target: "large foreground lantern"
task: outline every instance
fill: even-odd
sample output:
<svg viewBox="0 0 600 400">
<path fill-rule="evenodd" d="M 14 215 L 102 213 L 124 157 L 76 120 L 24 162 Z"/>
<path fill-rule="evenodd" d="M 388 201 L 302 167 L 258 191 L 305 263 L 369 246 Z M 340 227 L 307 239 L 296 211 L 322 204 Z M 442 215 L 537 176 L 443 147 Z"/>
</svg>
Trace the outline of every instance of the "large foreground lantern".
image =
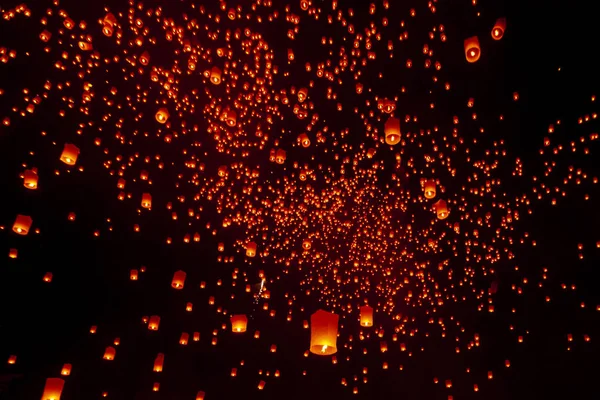
<svg viewBox="0 0 600 400">
<path fill-rule="evenodd" d="M 41 400 L 60 400 L 65 381 L 59 378 L 47 378 Z"/>
<path fill-rule="evenodd" d="M 390 117 L 386 122 L 384 127 L 385 139 L 386 144 L 390 145 L 394 145 L 399 143 L 401 134 L 400 127 L 400 120 L 394 117 Z"/>
<path fill-rule="evenodd" d="M 360 307 L 360 325 L 364 327 L 369 327 L 373 326 L 373 308 L 367 305 Z"/>
<path fill-rule="evenodd" d="M 310 351 L 315 354 L 320 355 L 331 355 L 337 353 L 337 337 L 339 317 L 337 314 L 327 312 L 323 310 L 318 310 L 317 312 L 311 315 L 311 332 Z"/>
<path fill-rule="evenodd" d="M 235 315 L 231 316 L 231 320 L 232 332 L 239 333 L 246 332 L 247 327 L 247 323 L 248 321 L 246 315 L 240 314 L 239 315 Z"/>
<path fill-rule="evenodd" d="M 464 46 L 465 54 L 466 58 L 469 63 L 473 63 L 479 60 L 481 52 L 479 41 L 477 35 L 472 37 L 468 38 L 464 41 Z"/>
<path fill-rule="evenodd" d="M 25 170 L 23 178 L 24 178 L 23 182 L 25 187 L 32 190 L 37 189 L 38 185 L 38 177 L 37 173 L 35 169 L 29 169 Z"/>
</svg>

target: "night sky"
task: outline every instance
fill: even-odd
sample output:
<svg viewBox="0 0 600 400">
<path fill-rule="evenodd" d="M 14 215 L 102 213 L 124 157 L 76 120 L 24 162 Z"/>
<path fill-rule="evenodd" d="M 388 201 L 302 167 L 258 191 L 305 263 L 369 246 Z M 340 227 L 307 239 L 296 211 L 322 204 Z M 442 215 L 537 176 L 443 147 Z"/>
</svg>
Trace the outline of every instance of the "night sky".
<svg viewBox="0 0 600 400">
<path fill-rule="evenodd" d="M 323 0 L 97 1 L 3 1 L 0 5 L 0 342 L 0 399 L 78 400 L 83 399 L 445 399 L 598 399 L 600 237 L 598 101 L 600 82 L 595 54 L 599 41 L 593 4 L 562 1 L 438 0 Z M 324 325 L 310 317 L 320 309 L 340 317 L 326 340 L 317 334 Z M 316 342 L 335 344 L 335 355 L 310 351 L 311 335 Z M 479 58 L 470 63 L 464 39 L 477 37 Z M 247 332 L 232 332 L 232 315 L 247 317 Z M 373 326 L 361 326 L 361 306 L 374 309 Z M 63 379 L 62 393 L 50 395 L 47 378 Z M 176 272 L 185 271 L 184 288 L 174 288 Z M 150 330 L 150 316 L 161 317 L 157 331 Z M 158 354 L 165 356 L 161 372 L 154 371 Z M 113 360 L 104 359 L 108 346 L 117 351 Z"/>
</svg>

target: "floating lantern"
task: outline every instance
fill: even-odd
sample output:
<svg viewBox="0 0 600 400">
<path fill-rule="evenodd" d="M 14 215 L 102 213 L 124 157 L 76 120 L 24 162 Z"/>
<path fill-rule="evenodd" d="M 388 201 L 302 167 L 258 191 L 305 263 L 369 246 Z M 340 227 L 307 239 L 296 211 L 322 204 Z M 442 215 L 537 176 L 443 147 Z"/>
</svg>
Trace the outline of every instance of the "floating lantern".
<svg viewBox="0 0 600 400">
<path fill-rule="evenodd" d="M 373 326 L 373 308 L 367 305 L 365 305 L 360 308 L 360 325 L 364 327 L 369 327 Z"/>
<path fill-rule="evenodd" d="M 478 37 L 474 36 L 469 38 L 464 41 L 464 46 L 465 54 L 466 58 L 469 63 L 473 63 L 478 61 L 480 57 L 481 53 Z"/>
<path fill-rule="evenodd" d="M 17 216 L 12 228 L 14 232 L 20 235 L 26 235 L 28 234 L 32 224 L 32 218 L 28 216 L 22 215 L 17 215 Z"/>
<path fill-rule="evenodd" d="M 33 190 L 37 189 L 38 185 L 38 177 L 37 173 L 35 169 L 27 169 L 29 170 L 25 170 L 23 180 L 24 187 Z"/>
<path fill-rule="evenodd" d="M 246 332 L 247 327 L 247 323 L 248 321 L 246 315 L 241 314 L 239 315 L 234 315 L 230 317 L 232 332 L 239 333 Z"/>
<path fill-rule="evenodd" d="M 160 316 L 154 315 L 150 317 L 148 324 L 148 329 L 151 330 L 156 331 L 159 329 L 160 321 Z"/>
<path fill-rule="evenodd" d="M 336 314 L 327 312 L 323 310 L 318 310 L 317 312 L 311 315 L 311 332 L 310 351 L 315 354 L 320 355 L 331 355 L 337 353 L 337 337 L 339 316 Z"/>
<path fill-rule="evenodd" d="M 384 128 L 385 140 L 386 144 L 390 145 L 394 145 L 399 143 L 401 134 L 400 127 L 400 120 L 394 117 L 390 117 L 386 122 Z"/>
<path fill-rule="evenodd" d="M 175 272 L 173 277 L 171 286 L 176 289 L 183 289 L 186 277 L 186 272 L 180 270 Z"/>
<path fill-rule="evenodd" d="M 80 152 L 79 148 L 72 144 L 67 143 L 64 147 L 60 159 L 61 161 L 70 166 L 72 166 L 76 164 L 77 159 Z"/>
<path fill-rule="evenodd" d="M 59 378 L 47 378 L 41 400 L 60 400 L 65 381 Z"/>
<path fill-rule="evenodd" d="M 249 242 L 246 246 L 246 256 L 250 257 L 254 257 L 256 255 L 257 245 L 255 242 Z"/>
<path fill-rule="evenodd" d="M 429 199 L 433 199 L 436 195 L 436 184 L 434 180 L 430 179 L 425 182 L 424 189 L 424 194 L 425 198 Z"/>
<path fill-rule="evenodd" d="M 492 38 L 495 40 L 501 40 L 504 35 L 504 33 L 506 29 L 506 19 L 504 18 L 501 18 L 497 19 L 495 24 L 491 32 Z"/>
</svg>

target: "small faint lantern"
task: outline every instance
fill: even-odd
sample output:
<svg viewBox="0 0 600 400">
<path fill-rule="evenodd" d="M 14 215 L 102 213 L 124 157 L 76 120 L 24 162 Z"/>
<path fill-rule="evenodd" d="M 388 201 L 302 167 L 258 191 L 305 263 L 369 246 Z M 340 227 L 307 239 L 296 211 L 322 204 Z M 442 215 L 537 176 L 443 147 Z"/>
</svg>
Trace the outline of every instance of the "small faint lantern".
<svg viewBox="0 0 600 400">
<path fill-rule="evenodd" d="M 107 347 L 106 347 L 103 359 L 111 361 L 114 360 L 116 353 L 115 347 L 109 346 Z"/>
<path fill-rule="evenodd" d="M 62 369 L 61 371 L 61 375 L 65 376 L 69 376 L 71 372 L 72 368 L 72 365 L 68 363 L 67 363 L 65 364 L 64 364 Z"/>
<path fill-rule="evenodd" d="M 498 18 L 492 30 L 491 34 L 493 39 L 496 40 L 501 40 L 504 35 L 504 33 L 506 29 L 506 19 L 504 18 Z"/>
<path fill-rule="evenodd" d="M 162 353 L 158 353 L 155 359 L 153 369 L 154 372 L 161 372 L 163 371 L 164 359 L 164 354 Z"/>
</svg>

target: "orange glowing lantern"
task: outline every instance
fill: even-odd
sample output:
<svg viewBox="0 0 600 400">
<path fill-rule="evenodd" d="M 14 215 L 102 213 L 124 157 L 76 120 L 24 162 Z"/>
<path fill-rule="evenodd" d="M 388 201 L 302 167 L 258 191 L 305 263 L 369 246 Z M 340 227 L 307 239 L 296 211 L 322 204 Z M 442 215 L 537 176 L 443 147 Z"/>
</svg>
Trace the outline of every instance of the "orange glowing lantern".
<svg viewBox="0 0 600 400">
<path fill-rule="evenodd" d="M 32 223 L 32 218 L 28 216 L 22 215 L 17 215 L 17 216 L 12 228 L 14 232 L 20 235 L 27 235 L 31 227 Z"/>
<path fill-rule="evenodd" d="M 105 36 L 110 37 L 113 35 L 115 26 L 117 21 L 114 15 L 110 13 L 108 13 L 105 17 L 103 21 L 103 26 L 102 31 Z"/>
<path fill-rule="evenodd" d="M 237 115 L 235 111 L 231 110 L 227 110 L 225 113 L 225 121 L 228 126 L 232 127 L 236 126 L 237 122 Z"/>
<path fill-rule="evenodd" d="M 150 317 L 148 324 L 148 329 L 151 330 L 156 331 L 159 329 L 160 321 L 160 316 L 154 315 Z"/>
<path fill-rule="evenodd" d="M 282 149 L 278 149 L 276 152 L 275 158 L 275 162 L 278 164 L 284 164 L 284 163 L 286 159 L 286 151 Z"/>
<path fill-rule="evenodd" d="M 440 199 L 434 205 L 434 209 L 437 215 L 438 219 L 442 220 L 447 218 L 449 214 L 449 211 L 446 203 L 444 200 Z"/>
<path fill-rule="evenodd" d="M 215 66 L 211 68 L 210 73 L 210 80 L 214 85 L 218 85 L 220 84 L 222 80 L 221 75 L 221 70 L 217 67 Z"/>
<path fill-rule="evenodd" d="M 7 362 L 10 365 L 14 365 L 15 363 L 16 365 L 17 357 L 16 355 L 10 355 Z"/>
<path fill-rule="evenodd" d="M 131 269 L 130 272 L 130 280 L 135 281 L 137 281 L 139 276 L 138 271 L 137 269 Z"/>
<path fill-rule="evenodd" d="M 266 384 L 266 382 L 262 380 L 261 380 L 258 385 L 258 389 L 261 390 L 263 390 Z"/>
<path fill-rule="evenodd" d="M 464 41 L 464 46 L 465 54 L 466 58 L 469 63 L 474 63 L 478 61 L 481 55 L 480 45 L 477 35 L 472 37 L 468 38 Z"/>
<path fill-rule="evenodd" d="M 205 396 L 205 392 L 203 391 L 199 391 L 196 396 L 196 400 L 204 400 Z"/>
<path fill-rule="evenodd" d="M 24 172 L 23 182 L 24 186 L 25 187 L 32 190 L 37 189 L 38 185 L 38 178 L 37 171 L 34 169 L 29 170 L 29 169 Z"/>
<path fill-rule="evenodd" d="M 304 239 L 302 245 L 303 249 L 305 250 L 309 250 L 311 247 L 311 241 L 308 239 Z"/>
<path fill-rule="evenodd" d="M 360 325 L 364 327 L 369 327 L 373 326 L 373 308 L 367 305 L 365 305 L 360 308 Z"/>
<path fill-rule="evenodd" d="M 254 242 L 249 242 L 246 246 L 246 256 L 249 257 L 255 257 L 257 249 L 257 244 Z"/>
<path fill-rule="evenodd" d="M 504 33 L 506 29 L 506 19 L 504 18 L 498 18 L 491 32 L 492 38 L 495 40 L 501 40 L 504 35 Z"/>
<path fill-rule="evenodd" d="M 231 322 L 232 332 L 239 333 L 246 332 L 247 327 L 247 323 L 248 321 L 246 315 L 240 314 L 239 315 L 235 315 L 231 316 L 230 320 Z"/>
<path fill-rule="evenodd" d="M 52 282 L 53 276 L 54 275 L 50 272 L 48 272 L 44 275 L 43 280 L 43 281 L 48 283 Z"/>
<path fill-rule="evenodd" d="M 16 259 L 18 256 L 18 250 L 13 248 L 12 247 L 9 251 L 9 258 Z"/>
<path fill-rule="evenodd" d="M 68 363 L 67 363 L 65 364 L 64 364 L 62 369 L 61 371 L 61 375 L 65 376 L 69 376 L 71 372 L 72 368 L 72 365 Z"/>
<path fill-rule="evenodd" d="M 114 347 L 110 346 L 108 346 L 107 348 L 106 346 L 105 352 L 103 356 L 103 359 L 106 360 L 113 361 L 116 355 L 116 351 Z"/>
<path fill-rule="evenodd" d="M 400 120 L 394 117 L 390 117 L 386 122 L 384 128 L 385 140 L 386 144 L 393 145 L 399 143 L 400 139 L 401 132 L 400 127 Z"/>
<path fill-rule="evenodd" d="M 41 400 L 60 400 L 65 381 L 59 378 L 47 378 Z"/>
<path fill-rule="evenodd" d="M 141 205 L 143 208 L 150 209 L 152 204 L 152 196 L 148 193 L 143 193 L 142 198 Z"/>
<path fill-rule="evenodd" d="M 306 148 L 310 146 L 311 143 L 309 138 L 307 134 L 305 133 L 303 133 L 299 135 L 297 140 L 302 146 Z"/>
<path fill-rule="evenodd" d="M 75 145 L 67 143 L 64 147 L 63 151 L 60 158 L 61 161 L 70 166 L 74 166 L 76 162 L 80 151 Z"/>
<path fill-rule="evenodd" d="M 183 332 L 180 337 L 179 342 L 180 345 L 187 345 L 189 341 L 189 334 L 185 332 Z"/>
<path fill-rule="evenodd" d="M 141 65 L 146 66 L 149 64 L 150 60 L 150 56 L 148 52 L 146 51 L 144 51 L 140 56 L 139 59 Z"/>
<path fill-rule="evenodd" d="M 170 116 L 168 110 L 165 108 L 160 108 L 156 113 L 155 117 L 156 121 L 162 124 L 166 123 Z"/>
<path fill-rule="evenodd" d="M 311 331 L 310 350 L 313 354 L 322 355 L 331 355 L 337 353 L 337 337 L 339 317 L 337 314 L 327 312 L 323 310 L 318 310 L 317 312 L 311 315 Z"/>
<path fill-rule="evenodd" d="M 171 286 L 176 289 L 183 289 L 186 277 L 186 272 L 180 270 L 175 272 L 173 277 Z"/>
<path fill-rule="evenodd" d="M 430 179 L 425 182 L 424 189 L 424 194 L 425 198 L 429 199 L 433 199 L 436 195 L 436 185 L 435 180 L 431 179 Z"/>
<path fill-rule="evenodd" d="M 305 88 L 300 88 L 297 95 L 298 97 L 298 101 L 301 103 L 305 101 L 307 97 L 308 93 L 308 90 Z"/>
</svg>

